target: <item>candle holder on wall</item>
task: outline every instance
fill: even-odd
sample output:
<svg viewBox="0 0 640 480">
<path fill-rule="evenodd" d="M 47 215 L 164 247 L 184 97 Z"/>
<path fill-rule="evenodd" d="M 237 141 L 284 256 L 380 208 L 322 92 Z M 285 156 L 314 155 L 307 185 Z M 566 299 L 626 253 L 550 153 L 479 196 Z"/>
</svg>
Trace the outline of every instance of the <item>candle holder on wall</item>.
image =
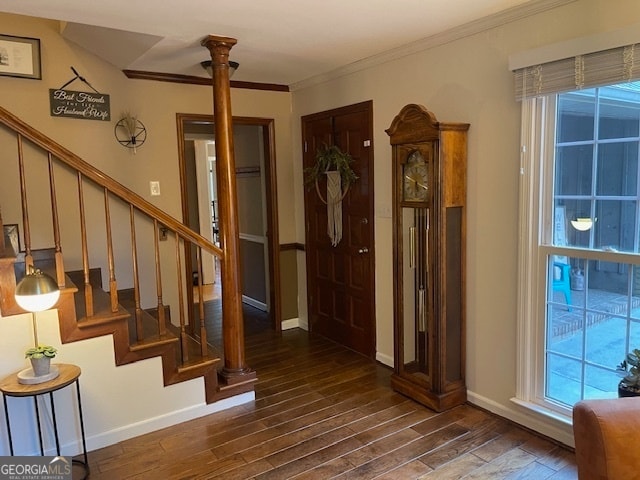
<svg viewBox="0 0 640 480">
<path fill-rule="evenodd" d="M 144 124 L 133 115 L 126 113 L 122 117 L 116 124 L 114 130 L 115 137 L 119 143 L 127 148 L 132 149 L 134 154 L 137 152 L 137 148 L 143 145 L 146 140 L 147 133 Z"/>
</svg>

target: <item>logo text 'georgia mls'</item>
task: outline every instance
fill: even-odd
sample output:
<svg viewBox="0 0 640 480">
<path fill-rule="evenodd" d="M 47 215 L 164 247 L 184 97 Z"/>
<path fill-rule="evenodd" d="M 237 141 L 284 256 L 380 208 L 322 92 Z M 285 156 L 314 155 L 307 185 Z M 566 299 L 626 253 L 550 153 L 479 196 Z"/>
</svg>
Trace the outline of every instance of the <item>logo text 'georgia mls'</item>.
<svg viewBox="0 0 640 480">
<path fill-rule="evenodd" d="M 0 480 L 71 480 L 72 476 L 72 467 L 71 460 L 66 457 L 59 456 L 53 457 L 43 457 L 19 456 L 17 457 L 0 457 Z"/>
</svg>

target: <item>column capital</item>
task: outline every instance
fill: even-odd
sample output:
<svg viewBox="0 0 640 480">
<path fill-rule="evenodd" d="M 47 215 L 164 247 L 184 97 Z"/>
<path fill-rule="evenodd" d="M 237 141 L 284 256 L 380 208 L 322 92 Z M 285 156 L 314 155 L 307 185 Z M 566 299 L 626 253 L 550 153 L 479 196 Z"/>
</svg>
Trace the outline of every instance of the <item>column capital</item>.
<svg viewBox="0 0 640 480">
<path fill-rule="evenodd" d="M 201 44 L 203 46 L 210 50 L 213 56 L 214 50 L 226 50 L 227 52 L 237 43 L 236 39 L 230 37 L 210 35 L 202 39 Z"/>
</svg>

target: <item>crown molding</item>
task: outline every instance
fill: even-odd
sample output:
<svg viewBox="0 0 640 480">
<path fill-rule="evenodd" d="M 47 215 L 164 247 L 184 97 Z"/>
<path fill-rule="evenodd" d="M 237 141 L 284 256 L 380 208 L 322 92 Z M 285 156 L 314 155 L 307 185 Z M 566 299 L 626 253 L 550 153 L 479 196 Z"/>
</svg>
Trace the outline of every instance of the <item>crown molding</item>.
<svg viewBox="0 0 640 480">
<path fill-rule="evenodd" d="M 160 72 L 154 72 L 134 70 L 121 70 L 128 78 L 133 79 L 149 80 L 176 83 L 199 85 L 212 86 L 212 79 L 208 78 L 188 75 L 176 74 Z M 233 88 L 289 92 L 289 88 L 287 85 L 239 81 L 230 80 L 230 87 Z"/>
<path fill-rule="evenodd" d="M 445 31 L 363 59 L 325 73 L 292 84 L 288 86 L 292 92 L 320 84 L 347 75 L 370 68 L 442 45 L 518 20 L 569 4 L 578 0 L 535 0 L 526 3 Z"/>
</svg>

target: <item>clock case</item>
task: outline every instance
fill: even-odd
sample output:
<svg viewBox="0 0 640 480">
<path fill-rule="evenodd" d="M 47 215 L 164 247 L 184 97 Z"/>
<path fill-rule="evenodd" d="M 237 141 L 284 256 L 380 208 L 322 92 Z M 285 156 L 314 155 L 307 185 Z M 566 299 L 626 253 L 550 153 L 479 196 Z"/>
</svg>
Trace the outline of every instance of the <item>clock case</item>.
<svg viewBox="0 0 640 480">
<path fill-rule="evenodd" d="M 437 411 L 447 410 L 466 401 L 465 368 L 465 317 L 466 195 L 467 134 L 470 124 L 438 122 L 434 115 L 421 105 L 410 104 L 403 108 L 387 130 L 392 147 L 393 217 L 394 331 L 394 372 L 390 380 L 393 389 Z M 427 163 L 427 196 L 422 200 L 407 198 L 404 173 L 407 161 L 418 152 Z"/>
</svg>

